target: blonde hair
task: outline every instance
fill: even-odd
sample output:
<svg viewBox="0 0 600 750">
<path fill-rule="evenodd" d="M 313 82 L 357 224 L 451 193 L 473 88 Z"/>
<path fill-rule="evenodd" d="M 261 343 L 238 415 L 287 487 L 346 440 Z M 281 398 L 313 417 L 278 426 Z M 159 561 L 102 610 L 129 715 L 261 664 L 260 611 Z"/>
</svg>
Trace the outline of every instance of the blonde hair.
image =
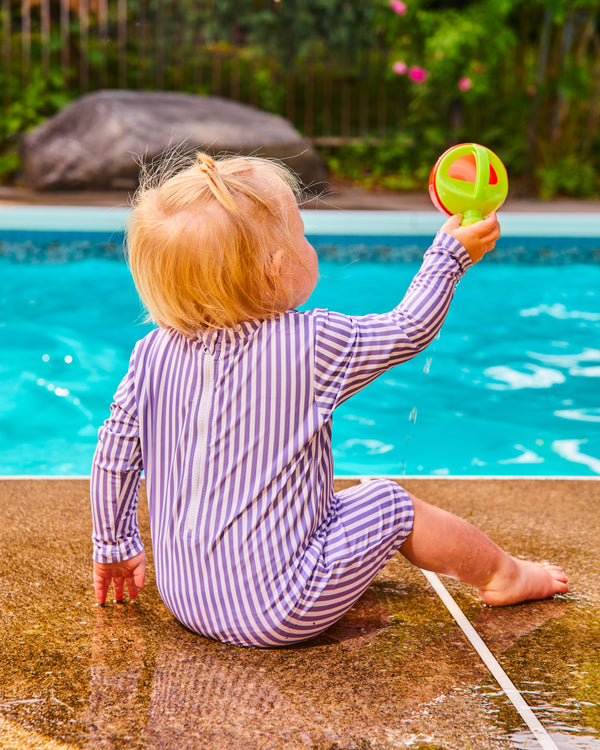
<svg viewBox="0 0 600 750">
<path fill-rule="evenodd" d="M 287 186 L 297 196 L 299 183 L 286 168 L 275 162 L 255 157 L 230 157 L 216 160 L 199 151 L 190 165 L 170 175 L 144 175 L 133 202 L 133 211 L 128 225 L 126 256 L 136 287 L 150 319 L 162 327 L 173 328 L 192 338 L 202 329 L 232 327 L 246 320 L 271 316 L 288 308 L 285 285 L 274 257 L 279 250 L 291 256 L 297 252 L 288 223 L 289 201 L 283 188 Z"/>
</svg>

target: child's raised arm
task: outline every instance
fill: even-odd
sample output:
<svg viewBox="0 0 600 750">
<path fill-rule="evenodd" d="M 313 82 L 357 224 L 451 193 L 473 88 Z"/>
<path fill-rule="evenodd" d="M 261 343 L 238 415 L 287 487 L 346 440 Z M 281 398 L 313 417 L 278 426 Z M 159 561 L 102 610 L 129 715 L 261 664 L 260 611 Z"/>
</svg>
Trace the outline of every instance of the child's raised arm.
<svg viewBox="0 0 600 750">
<path fill-rule="evenodd" d="M 497 219 L 496 212 L 492 212 L 488 217 L 468 226 L 461 226 L 462 215 L 458 214 L 450 217 L 440 229 L 458 239 L 465 248 L 474 263 L 478 262 L 484 254 L 492 250 L 501 233 L 500 225 Z"/>
</svg>

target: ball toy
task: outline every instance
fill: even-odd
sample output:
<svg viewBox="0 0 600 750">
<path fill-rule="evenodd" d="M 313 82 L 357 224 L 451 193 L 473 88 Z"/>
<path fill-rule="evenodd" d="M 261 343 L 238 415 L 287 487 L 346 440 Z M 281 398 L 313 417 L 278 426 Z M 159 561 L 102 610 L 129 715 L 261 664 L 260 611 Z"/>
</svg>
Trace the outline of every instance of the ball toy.
<svg viewBox="0 0 600 750">
<path fill-rule="evenodd" d="M 439 157 L 430 174 L 429 181 L 429 191 L 433 204 L 441 211 L 449 215 L 463 214 L 461 225 L 466 226 L 477 222 L 502 206 L 506 198 L 508 190 L 508 179 L 506 170 L 502 162 L 496 154 L 485 146 L 473 143 L 463 143 L 450 148 Z"/>
</svg>

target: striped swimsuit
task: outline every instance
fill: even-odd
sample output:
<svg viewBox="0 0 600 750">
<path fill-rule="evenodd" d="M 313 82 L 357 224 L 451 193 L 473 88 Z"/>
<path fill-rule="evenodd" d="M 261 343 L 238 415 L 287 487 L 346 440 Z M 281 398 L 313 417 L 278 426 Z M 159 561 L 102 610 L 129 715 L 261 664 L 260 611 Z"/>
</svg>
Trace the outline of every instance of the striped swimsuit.
<svg viewBox="0 0 600 750">
<path fill-rule="evenodd" d="M 325 630 L 351 607 L 412 530 L 413 507 L 404 489 L 388 479 L 373 481 L 334 493 L 330 419 L 336 407 L 388 369 L 413 357 L 433 340 L 445 317 L 457 282 L 472 261 L 458 240 L 439 232 L 401 304 L 389 313 L 354 317 L 319 309 L 306 312 L 292 310 L 267 320 L 250 320 L 235 329 L 210 330 L 193 339 L 169 329 L 156 329 L 135 345 L 128 372 L 116 393 L 109 418 L 100 429 L 91 480 L 94 560 L 109 563 L 132 557 L 143 549 L 137 527 L 136 509 L 141 471 L 145 474 L 157 584 L 165 605 L 189 629 L 225 642 L 242 645 L 277 646 L 304 640 Z"/>
</svg>

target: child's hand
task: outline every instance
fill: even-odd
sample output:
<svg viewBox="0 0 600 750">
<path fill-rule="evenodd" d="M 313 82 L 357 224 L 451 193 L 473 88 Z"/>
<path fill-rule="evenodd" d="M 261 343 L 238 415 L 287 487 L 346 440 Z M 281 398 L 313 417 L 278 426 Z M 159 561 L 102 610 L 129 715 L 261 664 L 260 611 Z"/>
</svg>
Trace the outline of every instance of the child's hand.
<svg viewBox="0 0 600 750">
<path fill-rule="evenodd" d="M 124 587 L 126 582 L 130 599 L 135 599 L 140 591 L 144 587 L 145 575 L 145 551 L 143 550 L 134 557 L 121 562 L 109 563 L 100 563 L 94 562 L 93 571 L 94 586 L 97 603 L 104 605 L 111 581 L 113 585 L 115 601 L 122 601 L 124 597 Z"/>
<path fill-rule="evenodd" d="M 465 227 L 459 226 L 462 219 L 462 214 L 452 215 L 441 228 L 441 230 L 453 236 L 460 241 L 467 251 L 474 263 L 478 262 L 483 256 L 486 253 L 493 249 L 497 240 L 500 236 L 500 225 L 497 219 L 495 210 L 488 217 L 473 224 Z"/>
</svg>

